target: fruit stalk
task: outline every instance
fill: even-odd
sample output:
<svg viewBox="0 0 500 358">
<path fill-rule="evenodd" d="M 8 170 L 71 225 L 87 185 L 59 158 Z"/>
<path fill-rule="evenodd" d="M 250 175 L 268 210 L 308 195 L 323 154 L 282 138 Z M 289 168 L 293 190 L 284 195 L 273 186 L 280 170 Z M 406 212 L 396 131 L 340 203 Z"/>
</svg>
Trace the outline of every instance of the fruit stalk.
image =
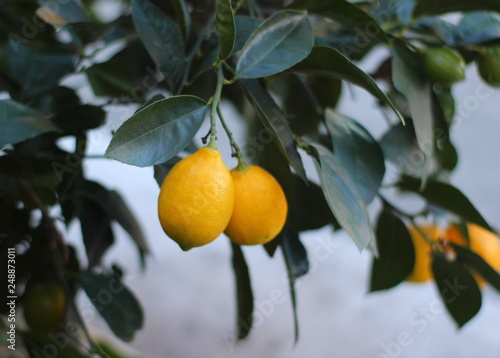
<svg viewBox="0 0 500 358">
<path fill-rule="evenodd" d="M 243 158 L 242 153 L 238 145 L 234 139 L 233 134 L 229 128 L 223 116 L 222 112 L 219 107 L 217 110 L 219 118 L 224 129 L 229 139 L 231 145 L 234 149 L 235 150 L 235 154 L 238 160 L 238 164 L 237 169 L 240 171 L 244 171 L 247 169 L 247 165 L 244 161 Z"/>
<path fill-rule="evenodd" d="M 218 108 L 219 108 L 222 89 L 224 82 L 225 78 L 224 77 L 222 67 L 220 62 L 217 66 L 217 84 L 216 89 L 214 95 L 211 100 L 211 107 L 210 118 L 211 122 L 210 135 L 210 140 L 207 146 L 212 149 L 217 149 L 216 140 L 216 136 L 217 132 L 216 127 L 216 116 Z"/>
</svg>

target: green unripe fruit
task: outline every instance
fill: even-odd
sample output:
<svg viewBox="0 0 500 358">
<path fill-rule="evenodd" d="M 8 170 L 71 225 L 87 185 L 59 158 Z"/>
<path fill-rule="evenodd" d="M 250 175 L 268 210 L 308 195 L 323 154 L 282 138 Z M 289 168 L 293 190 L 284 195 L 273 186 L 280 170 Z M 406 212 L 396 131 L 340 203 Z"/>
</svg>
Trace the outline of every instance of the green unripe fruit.
<svg viewBox="0 0 500 358">
<path fill-rule="evenodd" d="M 464 60 L 460 54 L 456 51 L 448 48 L 433 48 L 426 51 L 424 54 L 423 62 L 424 68 L 428 76 L 432 81 L 443 85 L 448 86 L 465 79 L 465 69 L 466 65 Z"/>
<path fill-rule="evenodd" d="M 65 294 L 63 289 L 58 283 L 52 282 L 47 283 L 39 283 L 29 288 L 24 298 L 24 316 L 27 323 L 34 331 L 45 333 L 55 332 L 60 324 L 64 315 L 65 307 Z"/>
<path fill-rule="evenodd" d="M 476 61 L 477 68 L 482 79 L 488 84 L 493 87 L 500 87 L 500 46 L 492 46 L 487 49 L 486 53 L 480 55 Z"/>
</svg>

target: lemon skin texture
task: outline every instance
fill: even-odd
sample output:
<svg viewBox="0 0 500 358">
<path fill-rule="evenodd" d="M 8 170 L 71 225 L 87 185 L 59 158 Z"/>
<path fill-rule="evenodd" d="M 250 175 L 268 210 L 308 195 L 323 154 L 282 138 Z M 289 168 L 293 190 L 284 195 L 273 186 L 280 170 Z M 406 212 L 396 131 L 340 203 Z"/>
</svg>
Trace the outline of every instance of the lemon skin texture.
<svg viewBox="0 0 500 358">
<path fill-rule="evenodd" d="M 432 269 L 432 246 L 413 225 L 409 229 L 413 242 L 415 253 L 415 264 L 413 270 L 406 279 L 407 281 L 421 283 L 431 280 L 433 276 Z M 420 226 L 420 229 L 432 240 L 436 241 L 441 234 L 441 230 L 435 226 Z"/>
<path fill-rule="evenodd" d="M 467 225 L 469 237 L 469 249 L 482 257 L 496 272 L 500 271 L 500 241 L 497 235 L 475 224 L 469 223 Z M 451 226 L 447 232 L 446 237 L 447 241 L 463 246 L 467 246 L 468 244 L 466 240 L 462 235 L 459 229 L 455 226 Z M 483 278 L 476 274 L 474 276 L 479 285 L 483 285 L 485 281 Z"/>
<path fill-rule="evenodd" d="M 476 62 L 477 67 L 480 75 L 483 80 L 488 84 L 493 87 L 500 87 L 500 46 L 494 46 L 489 48 L 485 54 L 479 56 Z"/>
<path fill-rule="evenodd" d="M 34 331 L 44 333 L 56 332 L 64 315 L 66 302 L 64 290 L 59 284 L 53 282 L 49 283 L 42 283 L 36 284 L 30 288 L 25 295 L 23 304 L 24 310 L 24 317 L 29 327 Z"/>
<path fill-rule="evenodd" d="M 446 86 L 450 86 L 455 83 L 465 79 L 465 72 L 466 64 L 460 53 L 454 50 L 446 48 L 434 48 L 428 50 L 424 55 L 424 68 L 428 76 L 432 81 Z"/>
<path fill-rule="evenodd" d="M 168 174 L 162 184 L 158 200 L 158 215 L 162 228 L 169 237 L 178 243 L 181 248 L 186 251 L 192 248 L 208 244 L 217 238 L 225 229 L 230 219 L 234 203 L 234 192 L 232 179 L 228 169 L 223 162 L 219 150 L 203 147 L 196 152 L 177 163 Z"/>
<path fill-rule="evenodd" d="M 280 185 L 272 175 L 261 167 L 253 165 L 249 165 L 245 170 L 232 169 L 231 174 L 234 183 L 235 193 L 235 202 L 233 212 L 225 233 L 234 243 L 241 245 L 254 245 L 263 244 L 272 240 L 281 232 L 286 221 L 288 209 L 287 201 L 284 193 Z"/>
</svg>

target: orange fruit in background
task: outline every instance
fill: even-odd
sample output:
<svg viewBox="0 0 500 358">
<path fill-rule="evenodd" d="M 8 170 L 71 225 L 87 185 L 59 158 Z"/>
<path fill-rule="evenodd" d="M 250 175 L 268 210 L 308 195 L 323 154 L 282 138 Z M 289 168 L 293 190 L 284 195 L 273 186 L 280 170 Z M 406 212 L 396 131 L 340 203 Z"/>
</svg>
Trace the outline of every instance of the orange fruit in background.
<svg viewBox="0 0 500 358">
<path fill-rule="evenodd" d="M 35 331 L 44 333 L 55 332 L 60 324 L 64 315 L 66 302 L 64 290 L 61 285 L 55 282 L 38 283 L 28 288 L 23 300 L 24 314 L 24 318 L 31 329 Z"/>
<path fill-rule="evenodd" d="M 415 253 L 415 262 L 413 270 L 406 279 L 407 281 L 414 282 L 426 282 L 433 278 L 432 267 L 432 246 L 424 237 L 415 226 L 412 225 L 408 228 L 410 233 L 414 247 Z M 419 226 L 419 229 L 425 233 L 430 239 L 436 241 L 441 236 L 442 232 L 437 226 Z"/>
<path fill-rule="evenodd" d="M 274 177 L 268 172 L 262 168 L 254 165 L 249 165 L 242 168 L 238 167 L 231 170 L 231 175 L 233 179 L 235 192 L 235 200 L 233 212 L 228 225 L 224 232 L 234 243 L 242 245 L 254 245 L 263 244 L 272 240 L 281 232 L 286 221 L 288 207 L 285 195 L 280 185 Z"/>
<path fill-rule="evenodd" d="M 158 216 L 163 229 L 168 236 L 179 244 L 183 250 L 188 250 L 194 247 L 205 245 L 213 241 L 224 231 L 232 214 L 234 202 L 234 190 L 231 175 L 223 162 L 219 150 L 203 147 L 196 152 L 177 163 L 168 174 L 162 184 L 158 200 Z"/>
<path fill-rule="evenodd" d="M 498 236 L 492 232 L 477 225 L 469 222 L 467 225 L 469 237 L 470 250 L 482 257 L 497 273 L 500 269 L 500 241 Z M 468 246 L 468 244 L 457 226 L 451 226 L 446 233 L 446 240 L 453 243 L 463 246 Z M 475 277 L 479 285 L 485 284 L 485 280 L 476 274 Z"/>
</svg>

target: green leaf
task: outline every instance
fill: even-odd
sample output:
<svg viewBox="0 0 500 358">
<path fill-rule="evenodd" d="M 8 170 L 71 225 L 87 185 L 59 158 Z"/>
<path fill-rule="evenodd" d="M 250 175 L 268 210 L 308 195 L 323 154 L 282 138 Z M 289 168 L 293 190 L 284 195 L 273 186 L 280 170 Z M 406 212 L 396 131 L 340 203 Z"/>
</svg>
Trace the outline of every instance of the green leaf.
<svg viewBox="0 0 500 358">
<path fill-rule="evenodd" d="M 244 256 L 240 246 L 233 243 L 231 243 L 232 253 L 232 265 L 235 278 L 237 305 L 237 321 L 238 339 L 243 339 L 247 337 L 251 330 L 253 321 L 253 314 L 254 300 L 248 267 Z"/>
<path fill-rule="evenodd" d="M 132 16 L 136 30 L 147 50 L 164 76 L 171 90 L 175 91 L 183 75 L 185 54 L 183 36 L 177 24 L 166 15 L 156 6 L 146 0 L 132 0 Z"/>
<path fill-rule="evenodd" d="M 468 267 L 472 268 L 476 272 L 484 279 L 493 287 L 498 291 L 500 291 L 500 276 L 498 272 L 493 268 L 480 256 L 466 247 L 452 243 L 449 243 L 454 249 L 457 255 L 457 259 L 462 261 L 466 263 Z"/>
<path fill-rule="evenodd" d="M 441 41 L 450 46 L 455 46 L 457 34 L 457 27 L 456 25 L 436 17 L 424 17 L 419 20 L 413 27 L 415 31 L 423 35 L 428 36 L 432 34 L 438 38 Z"/>
<path fill-rule="evenodd" d="M 236 34 L 235 20 L 233 10 L 231 4 L 231 0 L 216 0 L 216 24 L 219 48 L 219 58 L 223 60 L 227 59 L 231 55 L 233 48 L 235 44 Z"/>
<path fill-rule="evenodd" d="M 191 24 L 191 20 L 188 8 L 187 7 L 185 0 L 173 0 L 173 5 L 174 5 L 179 24 L 180 24 L 183 35 L 185 39 L 187 39 L 190 33 Z"/>
<path fill-rule="evenodd" d="M 500 37 L 500 15 L 495 13 L 480 11 L 478 12 L 469 13 L 463 16 L 458 25 L 457 30 L 457 45 L 466 46 L 496 40 Z"/>
<path fill-rule="evenodd" d="M 446 210 L 466 220 L 467 221 L 475 223 L 491 231 L 493 231 L 490 226 L 465 195 L 452 185 L 432 180 L 429 180 L 424 188 L 420 191 L 421 183 L 420 179 L 404 176 L 397 185 L 401 190 L 414 192 L 418 194 L 428 201 L 428 202 L 441 207 Z"/>
<path fill-rule="evenodd" d="M 140 254 L 141 262 L 144 268 L 145 263 L 144 256 L 150 253 L 147 243 L 141 228 L 135 217 L 119 193 L 115 191 L 107 191 L 106 195 L 103 197 L 108 215 L 120 225 L 130 236 L 136 244 Z"/>
<path fill-rule="evenodd" d="M 395 51 L 392 63 L 392 78 L 396 89 L 404 95 L 409 103 L 410 111 L 415 130 L 416 138 L 419 147 L 425 155 L 426 165 L 426 169 L 422 178 L 424 186 L 430 169 L 431 161 L 434 155 L 434 121 L 432 109 L 431 87 L 425 76 L 412 66 L 407 58 L 402 56 L 404 52 Z"/>
<path fill-rule="evenodd" d="M 442 299 L 445 304 L 448 311 L 457 324 L 459 328 L 461 327 L 474 317 L 480 309 L 482 300 L 481 293 L 476 281 L 472 275 L 463 265 L 456 261 L 449 261 L 442 255 L 435 255 L 432 264 L 433 276 Z"/>
<path fill-rule="evenodd" d="M 314 44 L 313 31 L 313 27 L 306 12 L 286 11 L 282 11 L 277 13 L 262 24 L 248 40 L 243 49 L 238 60 L 236 68 L 236 78 L 258 78 L 273 75 L 281 72 L 291 67 L 308 56 Z"/>
<path fill-rule="evenodd" d="M 30 108 L 12 100 L 0 100 L 0 148 L 8 144 L 15 144 L 43 133 L 51 131 L 57 131 L 57 127 L 51 122 L 42 117 L 36 112 Z"/>
<path fill-rule="evenodd" d="M 114 97 L 131 96 L 135 85 L 131 74 L 122 62 L 115 60 L 111 60 L 106 62 L 96 64 L 86 69 L 85 72 L 95 95 L 103 97 Z"/>
<path fill-rule="evenodd" d="M 241 80 L 240 82 L 248 99 L 258 113 L 264 127 L 269 128 L 275 135 L 278 141 L 281 150 L 295 171 L 303 180 L 307 180 L 303 164 L 297 149 L 295 140 L 291 131 L 287 123 L 287 120 L 267 90 L 256 80 Z"/>
<path fill-rule="evenodd" d="M 382 102 L 390 106 L 404 124 L 403 117 L 382 90 L 380 89 L 372 78 L 358 67 L 339 51 L 330 47 L 319 46 L 314 48 L 309 56 L 303 61 L 294 66 L 293 70 L 301 73 L 314 74 L 321 76 L 330 76 L 341 79 L 346 80 L 363 88 Z"/>
<path fill-rule="evenodd" d="M 331 19 L 362 36 L 368 38 L 376 39 L 381 42 L 388 44 L 390 43 L 384 31 L 380 26 L 375 18 L 361 9 L 357 6 L 345 0 L 326 1 L 308 0 L 296 0 L 286 8 L 288 9 L 301 10 L 305 10 L 310 13 Z"/>
<path fill-rule="evenodd" d="M 85 130 L 97 128 L 103 124 L 107 113 L 99 107 L 88 105 L 83 105 L 62 110 L 55 115 L 52 120 L 62 131 L 72 133 L 77 133 Z"/>
<path fill-rule="evenodd" d="M 337 229 L 339 226 L 329 207 L 322 190 L 321 187 L 314 183 L 309 181 L 307 183 L 294 174 L 293 179 L 293 190 L 290 208 L 291 221 L 299 232 L 318 229 L 326 225 L 331 224 Z"/>
<path fill-rule="evenodd" d="M 80 283 L 90 300 L 116 336 L 125 341 L 131 341 L 135 335 L 136 331 L 142 328 L 144 319 L 142 309 L 139 303 L 132 293 L 123 283 L 113 277 L 102 274 L 97 274 L 89 272 L 79 274 L 79 279 Z"/>
<path fill-rule="evenodd" d="M 111 218 L 105 208 L 95 198 L 100 198 L 100 194 L 107 191 L 99 183 L 92 181 L 82 179 L 77 186 L 77 191 L 73 200 L 73 204 L 80 222 L 81 230 L 88 260 L 88 267 L 92 268 L 99 264 L 103 256 L 114 242 L 114 236 L 111 224 Z"/>
<path fill-rule="evenodd" d="M 411 236 L 402 220 L 391 212 L 389 208 L 384 208 L 379 216 L 376 229 L 376 235 L 379 257 L 373 259 L 370 284 L 370 291 L 375 291 L 388 289 L 394 287 L 404 280 L 410 274 L 413 269 L 415 258 L 415 254 Z"/>
<path fill-rule="evenodd" d="M 249 16 L 237 15 L 235 17 L 236 33 L 236 37 L 234 46 L 233 53 L 234 54 L 242 50 L 244 46 L 248 40 L 259 27 L 263 22 L 263 20 L 255 18 Z"/>
<path fill-rule="evenodd" d="M 190 96 L 175 96 L 155 102 L 139 111 L 130 118 L 118 129 L 106 151 L 105 155 L 116 160 L 132 165 L 143 167 L 163 163 L 184 149 L 196 134 L 204 120 L 207 109 L 206 103 L 198 97 Z"/>
<path fill-rule="evenodd" d="M 365 204 L 369 204 L 373 199 L 377 193 L 385 173 L 385 168 L 383 152 L 376 141 L 364 127 L 352 119 L 341 115 L 331 110 L 327 110 L 326 115 L 326 124 L 332 139 L 334 152 L 339 164 L 348 172 L 350 177 L 356 185 L 358 191 Z"/>
<path fill-rule="evenodd" d="M 294 324 L 295 344 L 298 340 L 299 336 L 299 330 L 297 310 L 297 305 L 295 287 L 295 280 L 306 274 L 309 269 L 309 264 L 306 251 L 299 239 L 298 233 L 291 224 L 287 224 L 284 229 L 283 238 L 281 245 L 288 273 L 290 294 L 291 296 Z"/>
<path fill-rule="evenodd" d="M 10 40 L 7 49 L 7 57 L 12 75 L 13 75 L 22 87 L 24 96 L 30 98 L 42 95 L 50 91 L 58 85 L 60 79 L 72 70 L 75 64 L 76 56 L 72 53 L 58 48 L 40 47 L 28 47 Z"/>
<path fill-rule="evenodd" d="M 473 1 L 465 0 L 419 0 L 413 13 L 414 17 L 418 17 L 426 15 L 437 15 L 452 12 L 461 12 L 481 10 L 500 12 L 500 3 L 496 0 L 477 0 Z"/>
<path fill-rule="evenodd" d="M 329 150 L 320 145 L 310 146 L 314 153 L 314 159 L 316 159 L 316 167 L 320 179 L 323 192 L 332 212 L 343 228 L 350 236 L 360 251 L 367 247 L 370 243 L 374 241 L 375 237 L 365 205 L 359 194 L 355 185 L 347 172 L 343 169 L 338 160 Z"/>
</svg>

